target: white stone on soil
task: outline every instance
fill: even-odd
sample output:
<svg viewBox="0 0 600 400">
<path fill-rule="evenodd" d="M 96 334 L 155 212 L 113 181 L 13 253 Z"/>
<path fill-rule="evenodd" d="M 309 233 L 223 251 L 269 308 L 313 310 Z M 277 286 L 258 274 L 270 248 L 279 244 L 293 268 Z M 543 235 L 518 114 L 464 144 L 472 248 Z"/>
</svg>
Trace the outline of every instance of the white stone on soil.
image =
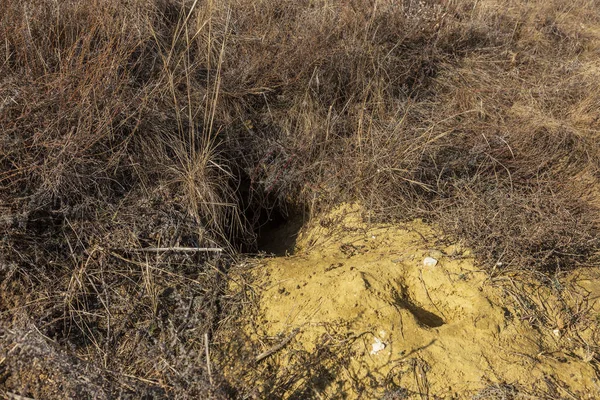
<svg viewBox="0 0 600 400">
<path fill-rule="evenodd" d="M 434 267 L 438 264 L 438 260 L 434 258 L 430 257 L 426 257 L 423 261 L 423 265 L 426 267 Z"/>
<path fill-rule="evenodd" d="M 375 340 L 373 344 L 372 345 L 372 349 L 370 353 L 371 355 L 375 355 L 385 348 L 386 346 L 379 338 L 375 337 Z"/>
</svg>

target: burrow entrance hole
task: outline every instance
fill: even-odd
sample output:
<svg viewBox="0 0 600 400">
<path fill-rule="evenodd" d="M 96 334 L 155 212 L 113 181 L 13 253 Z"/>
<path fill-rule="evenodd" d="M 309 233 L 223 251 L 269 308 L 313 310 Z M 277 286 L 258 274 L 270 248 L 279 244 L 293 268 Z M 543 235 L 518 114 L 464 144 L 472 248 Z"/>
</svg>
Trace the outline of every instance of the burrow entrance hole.
<svg viewBox="0 0 600 400">
<path fill-rule="evenodd" d="M 298 234 L 307 218 L 308 214 L 303 207 L 278 199 L 272 194 L 257 193 L 251 189 L 249 180 L 243 180 L 239 190 L 240 202 L 244 211 L 244 217 L 251 225 L 253 232 L 253 239 L 242 244 L 242 251 L 246 253 L 262 252 L 279 256 L 293 254 Z"/>
<path fill-rule="evenodd" d="M 291 213 L 287 210 L 276 207 L 269 210 L 261 209 L 261 214 L 255 229 L 256 241 L 256 250 L 271 254 L 282 256 L 293 253 L 295 247 L 298 234 L 304 222 L 304 216 L 300 213 Z"/>
</svg>

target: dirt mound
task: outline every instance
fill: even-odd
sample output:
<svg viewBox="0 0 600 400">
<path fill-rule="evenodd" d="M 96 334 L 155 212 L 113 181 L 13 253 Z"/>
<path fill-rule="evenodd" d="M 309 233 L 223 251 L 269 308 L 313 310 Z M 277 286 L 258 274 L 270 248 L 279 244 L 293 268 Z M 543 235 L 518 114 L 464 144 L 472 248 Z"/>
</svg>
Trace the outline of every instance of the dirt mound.
<svg viewBox="0 0 600 400">
<path fill-rule="evenodd" d="M 299 237 L 295 256 L 271 258 L 261 270 L 264 293 L 261 300 L 262 324 L 270 335 L 286 334 L 298 328 L 295 344 L 275 355 L 285 362 L 298 346 L 309 352 L 333 329 L 347 338 L 353 357 L 344 372 L 328 382 L 323 392 L 343 393 L 353 398 L 369 398 L 392 392 L 407 395 L 427 394 L 450 398 L 476 392 L 494 383 L 513 382 L 532 388 L 545 387 L 550 383 L 579 398 L 594 398 L 600 394 L 593 365 L 561 351 L 562 330 L 535 328 L 515 310 L 508 308 L 501 289 L 489 283 L 488 275 L 476 267 L 469 251 L 456 244 L 450 245 L 435 237 L 435 229 L 419 220 L 403 226 L 368 225 L 362 221 L 360 208 L 345 206 L 315 223 Z"/>
</svg>

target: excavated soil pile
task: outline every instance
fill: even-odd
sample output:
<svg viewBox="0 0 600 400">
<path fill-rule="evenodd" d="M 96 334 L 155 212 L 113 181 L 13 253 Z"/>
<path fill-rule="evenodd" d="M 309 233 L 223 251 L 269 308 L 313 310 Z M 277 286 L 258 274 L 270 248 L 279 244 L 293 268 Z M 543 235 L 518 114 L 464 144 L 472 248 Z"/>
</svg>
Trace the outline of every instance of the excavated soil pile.
<svg viewBox="0 0 600 400">
<path fill-rule="evenodd" d="M 434 395 L 444 398 L 476 393 L 489 385 L 510 382 L 532 388 L 543 386 L 550 380 L 566 394 L 580 398 L 599 398 L 600 389 L 591 363 L 562 350 L 563 330 L 535 327 L 516 310 L 509 307 L 502 290 L 488 279 L 489 274 L 478 269 L 469 251 L 458 244 L 444 244 L 432 226 L 418 220 L 400 227 L 365 223 L 359 206 L 344 206 L 307 226 L 298 237 L 295 255 L 269 259 L 256 272 L 264 291 L 260 303 L 260 324 L 269 335 L 284 337 L 295 329 L 299 330 L 293 341 L 274 355 L 283 363 L 297 349 L 312 351 L 316 343 L 335 326 L 336 333 L 346 336 L 352 352 L 351 363 L 324 388 L 322 393 L 343 393 L 350 398 L 364 398 L 384 393 L 382 388 L 391 380 L 407 394 Z M 376 388 L 369 395 L 357 392 L 357 387 Z"/>
</svg>

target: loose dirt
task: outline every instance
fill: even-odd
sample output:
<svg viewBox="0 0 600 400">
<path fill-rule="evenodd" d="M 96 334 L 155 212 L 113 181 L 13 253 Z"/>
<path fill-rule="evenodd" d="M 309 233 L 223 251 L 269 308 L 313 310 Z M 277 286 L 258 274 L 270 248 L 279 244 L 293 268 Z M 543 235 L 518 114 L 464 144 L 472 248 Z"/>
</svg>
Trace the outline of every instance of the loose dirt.
<svg viewBox="0 0 600 400">
<path fill-rule="evenodd" d="M 295 347 L 310 351 L 335 326 L 336 332 L 347 336 L 353 360 L 322 392 L 343 391 L 348 398 L 367 398 L 384 395 L 384 389 L 370 393 L 357 391 L 356 387 L 389 387 L 391 381 L 403 393 L 418 396 L 436 395 L 440 398 L 463 398 L 495 383 L 511 382 L 533 388 L 545 387 L 551 380 L 562 394 L 581 398 L 597 398 L 600 394 L 596 373 L 591 363 L 563 349 L 565 325 L 550 329 L 533 326 L 527 318 L 509 306 L 508 295 L 489 279 L 489 274 L 478 268 L 469 250 L 456 243 L 451 245 L 432 226 L 420 221 L 398 226 L 370 224 L 359 206 L 345 205 L 305 227 L 298 238 L 295 255 L 268 259 L 257 271 L 258 285 L 264 288 L 260 303 L 260 324 L 269 335 L 287 335 L 298 327 L 300 331 L 291 344 L 274 355 L 284 360 Z M 437 265 L 423 265 L 426 257 L 436 259 Z M 589 291 L 598 291 L 597 286 L 590 282 Z"/>
</svg>

